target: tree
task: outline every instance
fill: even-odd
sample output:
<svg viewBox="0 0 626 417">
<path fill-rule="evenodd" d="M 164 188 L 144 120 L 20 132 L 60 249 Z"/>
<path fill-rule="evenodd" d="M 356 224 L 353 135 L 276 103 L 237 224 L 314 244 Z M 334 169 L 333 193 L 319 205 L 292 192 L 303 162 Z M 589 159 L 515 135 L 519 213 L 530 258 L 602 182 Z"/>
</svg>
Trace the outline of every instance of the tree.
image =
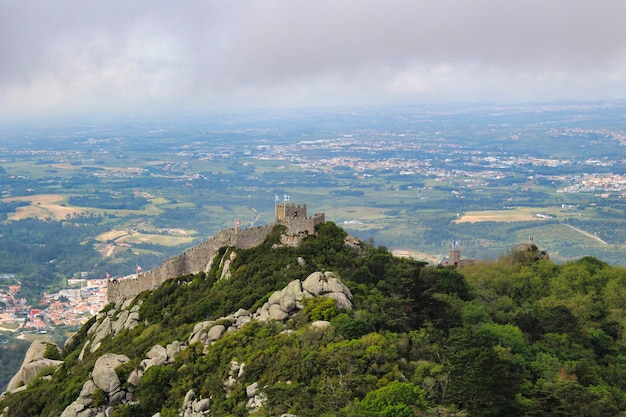
<svg viewBox="0 0 626 417">
<path fill-rule="evenodd" d="M 141 407 L 149 416 L 159 411 L 164 403 L 167 399 L 167 394 L 175 374 L 175 370 L 168 366 L 151 366 L 144 374 L 136 391 L 137 397 L 140 401 Z"/>
<path fill-rule="evenodd" d="M 361 401 L 356 401 L 355 405 L 345 413 L 346 417 L 358 416 L 367 417 L 413 417 L 417 415 L 416 410 L 426 410 L 428 406 L 423 390 L 415 385 L 405 382 L 393 381 L 387 385 L 374 391 L 370 391 Z"/>
<path fill-rule="evenodd" d="M 450 383 L 448 389 L 449 400 L 461 408 L 469 411 L 470 415 L 478 417 L 515 416 L 521 415 L 521 406 L 518 402 L 517 398 L 523 379 L 505 355 L 499 354 L 495 341 L 483 332 L 477 332 L 470 327 L 452 329 L 446 351 L 450 366 Z"/>
</svg>

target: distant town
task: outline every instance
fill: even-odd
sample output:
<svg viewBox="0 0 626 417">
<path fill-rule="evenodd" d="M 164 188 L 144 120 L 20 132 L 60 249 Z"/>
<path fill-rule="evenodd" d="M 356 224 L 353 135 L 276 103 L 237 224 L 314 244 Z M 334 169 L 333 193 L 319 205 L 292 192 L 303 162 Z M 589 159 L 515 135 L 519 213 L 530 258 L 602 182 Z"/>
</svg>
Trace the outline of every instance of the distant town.
<svg viewBox="0 0 626 417">
<path fill-rule="evenodd" d="M 38 307 L 31 306 L 25 298 L 20 298 L 21 283 L 9 285 L 7 290 L 0 289 L 0 330 L 16 332 L 31 332 L 46 333 L 54 327 L 65 326 L 79 326 L 83 324 L 99 311 L 107 305 L 107 284 L 112 279 L 129 279 L 136 276 L 136 274 L 121 278 L 110 278 L 86 279 L 87 273 L 80 273 L 80 277 L 67 279 L 67 288 L 54 293 L 44 293 Z M 4 278 L 12 278 L 14 274 L 4 274 Z"/>
<path fill-rule="evenodd" d="M 7 277 L 0 276 L 0 328 L 46 331 L 46 326 L 75 326 L 106 303 L 106 282 L 86 278 L 127 275 L 138 264 L 149 270 L 239 221 L 246 228 L 269 223 L 275 215 L 274 196 L 292 195 L 292 201 L 307 202 L 357 238 L 436 263 L 444 259 L 455 241 L 466 258 L 493 259 L 533 235 L 556 263 L 591 255 L 612 263 L 626 264 L 623 254 L 626 247 L 626 132 L 622 123 L 626 102 L 567 105 L 448 107 L 391 107 L 228 114 L 181 119 L 137 119 L 105 122 L 87 121 L 75 125 L 7 126 L 0 133 L 0 267 Z"/>
</svg>

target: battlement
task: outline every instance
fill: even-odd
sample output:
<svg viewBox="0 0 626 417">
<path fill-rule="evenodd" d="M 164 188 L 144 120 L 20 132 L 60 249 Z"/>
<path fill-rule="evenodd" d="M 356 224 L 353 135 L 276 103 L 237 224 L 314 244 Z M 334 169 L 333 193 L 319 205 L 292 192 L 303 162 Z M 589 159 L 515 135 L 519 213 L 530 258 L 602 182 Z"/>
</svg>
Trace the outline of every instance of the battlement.
<svg viewBox="0 0 626 417">
<path fill-rule="evenodd" d="M 291 203 L 276 203 L 276 222 L 285 221 L 286 219 L 299 218 L 307 218 L 307 208 L 306 204 L 303 205 Z"/>
<path fill-rule="evenodd" d="M 309 234 L 314 234 L 316 225 L 318 224 L 325 223 L 325 213 L 316 213 L 311 217 L 307 217 L 307 205 L 298 205 L 291 203 L 276 203 L 276 224 L 280 224 L 287 227 L 286 234 L 290 235 Z"/>
<path fill-rule="evenodd" d="M 301 240 L 302 236 L 315 233 L 315 225 L 325 222 L 325 213 L 315 213 L 313 217 L 307 217 L 306 205 L 286 204 L 276 204 L 276 223 L 243 229 L 233 228 L 222 230 L 209 240 L 199 245 L 186 250 L 181 254 L 165 260 L 161 265 L 154 269 L 129 278 L 121 278 L 110 280 L 108 284 L 108 301 L 116 303 L 134 297 L 141 292 L 158 288 L 162 283 L 171 278 L 208 271 L 213 258 L 221 247 L 230 246 L 239 249 L 245 249 L 257 246 L 263 242 L 271 232 L 275 224 L 283 225 L 287 227 L 285 234 L 294 237 L 289 241 L 289 245 L 296 246 Z"/>
<path fill-rule="evenodd" d="M 162 283 L 171 278 L 208 271 L 213 258 L 221 247 L 230 246 L 240 249 L 244 249 L 254 247 L 262 243 L 271 232 L 274 225 L 268 224 L 262 226 L 245 229 L 230 228 L 221 231 L 209 240 L 199 245 L 186 250 L 181 254 L 165 260 L 161 265 L 154 269 L 129 278 L 122 278 L 110 280 L 108 284 L 107 298 L 109 303 L 122 301 L 134 297 L 141 292 L 158 288 Z"/>
</svg>

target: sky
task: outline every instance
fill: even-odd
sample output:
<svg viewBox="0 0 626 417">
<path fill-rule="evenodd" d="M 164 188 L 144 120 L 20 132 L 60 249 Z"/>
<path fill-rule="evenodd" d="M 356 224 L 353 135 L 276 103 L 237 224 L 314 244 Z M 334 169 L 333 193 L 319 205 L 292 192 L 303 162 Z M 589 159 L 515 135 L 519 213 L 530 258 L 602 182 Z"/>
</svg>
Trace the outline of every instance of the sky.
<svg viewBox="0 0 626 417">
<path fill-rule="evenodd" d="M 389 104 L 502 103 L 614 100 L 626 98 L 626 0 L 269 0 L 93 0 L 1 0 L 0 5 L 0 115 L 7 117 L 30 117 L 96 113 L 177 112 L 220 109 Z"/>
</svg>

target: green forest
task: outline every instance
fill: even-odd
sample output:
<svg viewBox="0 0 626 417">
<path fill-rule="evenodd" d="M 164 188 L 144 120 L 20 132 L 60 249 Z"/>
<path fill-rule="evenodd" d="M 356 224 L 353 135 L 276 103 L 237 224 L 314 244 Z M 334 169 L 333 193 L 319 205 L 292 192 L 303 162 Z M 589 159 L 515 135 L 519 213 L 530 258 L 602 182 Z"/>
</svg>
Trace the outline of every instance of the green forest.
<svg viewBox="0 0 626 417">
<path fill-rule="evenodd" d="M 241 307 L 252 311 L 292 280 L 303 279 L 315 271 L 334 271 L 353 293 L 353 310 L 340 310 L 331 298 L 312 298 L 290 322 L 249 323 L 241 331 L 230 332 L 212 345 L 192 344 L 178 355 L 174 364 L 150 367 L 135 391 L 137 401 L 118 407 L 112 416 L 178 416 L 185 393 L 191 389 L 204 398 L 211 398 L 211 416 L 276 416 L 287 413 L 301 417 L 328 416 L 353 417 L 468 416 L 472 417 L 521 416 L 626 416 L 626 269 L 589 257 L 557 265 L 548 259 L 533 244 L 513 249 L 493 261 L 477 262 L 457 268 L 429 266 L 425 263 L 393 256 L 385 247 L 361 242 L 362 251 L 345 244 L 347 233 L 331 222 L 317 226 L 315 236 L 306 237 L 298 248 L 277 245 L 281 231 L 279 227 L 258 247 L 238 251 L 230 267 L 231 278 L 219 280 L 221 273 L 219 261 L 207 272 L 172 279 L 153 291 L 140 294 L 132 303 L 140 304 L 140 326 L 106 338 L 99 349 L 78 359 L 88 337 L 87 330 L 98 319 L 92 318 L 63 349 L 64 364 L 57 370 L 45 370 L 23 391 L 9 394 L 0 403 L 0 410 L 9 407 L 7 417 L 57 416 L 77 397 L 97 358 L 107 351 L 127 355 L 131 360 L 115 369 L 123 382 L 156 343 L 163 346 L 175 340 L 186 340 L 196 322 L 233 313 Z M 256 381 L 268 397 L 261 408 L 250 414 L 245 387 Z M 244 375 L 233 388 L 224 389 L 232 361 L 246 364 Z M 309 325 L 318 319 L 331 322 L 329 327 L 320 330 Z M 234 249 L 225 247 L 216 257 Z"/>
</svg>

